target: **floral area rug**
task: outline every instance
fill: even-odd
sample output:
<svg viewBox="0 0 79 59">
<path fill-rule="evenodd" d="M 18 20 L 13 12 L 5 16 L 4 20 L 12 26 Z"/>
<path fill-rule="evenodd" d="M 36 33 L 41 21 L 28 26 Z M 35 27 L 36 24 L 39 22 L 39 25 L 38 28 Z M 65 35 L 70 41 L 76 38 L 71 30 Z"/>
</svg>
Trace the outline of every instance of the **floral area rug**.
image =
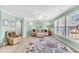
<svg viewBox="0 0 79 59">
<path fill-rule="evenodd" d="M 35 41 L 28 43 L 30 44 L 28 45 L 33 47 L 31 49 L 27 48 L 26 49 L 26 53 L 71 53 L 70 49 L 66 46 L 54 38 L 50 37 L 46 37 L 42 38 L 35 38 Z"/>
</svg>

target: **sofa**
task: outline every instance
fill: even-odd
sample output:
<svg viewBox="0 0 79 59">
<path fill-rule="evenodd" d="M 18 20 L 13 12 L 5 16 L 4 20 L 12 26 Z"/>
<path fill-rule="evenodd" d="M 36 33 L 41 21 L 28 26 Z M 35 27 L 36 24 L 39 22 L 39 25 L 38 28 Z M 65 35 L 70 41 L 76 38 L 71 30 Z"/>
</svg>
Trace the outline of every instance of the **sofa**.
<svg viewBox="0 0 79 59">
<path fill-rule="evenodd" d="M 41 37 L 48 36 L 48 30 L 46 29 L 33 29 L 32 32 L 32 36 L 35 37 Z"/>
<path fill-rule="evenodd" d="M 21 40 L 21 36 L 14 31 L 11 32 L 7 31 L 6 34 L 6 36 L 8 44 L 13 45 L 19 43 Z"/>
</svg>

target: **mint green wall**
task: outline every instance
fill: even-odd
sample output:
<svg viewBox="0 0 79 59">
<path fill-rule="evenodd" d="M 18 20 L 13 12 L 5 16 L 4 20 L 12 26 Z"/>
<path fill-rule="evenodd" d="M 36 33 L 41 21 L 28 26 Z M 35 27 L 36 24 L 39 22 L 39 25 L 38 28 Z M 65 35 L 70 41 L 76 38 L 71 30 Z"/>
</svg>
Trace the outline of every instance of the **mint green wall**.
<svg viewBox="0 0 79 59">
<path fill-rule="evenodd" d="M 0 35 L 1 33 L 0 42 L 0 43 L 4 42 L 5 38 L 5 32 L 12 29 L 13 30 L 15 30 L 15 27 L 10 26 L 10 21 L 15 21 L 15 20 L 14 16 L 12 16 L 7 13 L 3 11 L 1 11 L 1 30 Z M 8 26 L 4 26 L 3 20 L 4 22 L 4 20 L 8 20 L 9 24 Z"/>
<path fill-rule="evenodd" d="M 30 32 L 28 31 L 30 30 L 29 27 L 30 29 L 29 23 L 26 19 L 22 19 L 22 36 L 25 37 L 29 36 Z"/>
<path fill-rule="evenodd" d="M 41 22 L 37 21 L 38 22 L 32 22 L 31 21 L 32 25 L 30 25 L 32 29 L 38 29 L 36 28 L 41 29 L 48 29 L 48 27 L 51 23 L 51 21 L 45 21 Z"/>
<path fill-rule="evenodd" d="M 30 21 L 28 21 L 27 24 L 27 36 L 30 36 L 32 31 L 32 28 L 30 24 Z"/>
<path fill-rule="evenodd" d="M 2 43 L 6 41 L 5 38 L 5 32 L 8 31 L 12 30 L 10 31 L 15 30 L 16 30 L 16 26 L 12 27 L 10 24 L 11 24 L 11 21 L 15 21 L 16 23 L 17 18 L 11 15 L 6 12 L 2 11 L 0 11 L 0 43 Z M 26 21 L 26 18 L 25 20 L 22 16 L 19 20 L 21 20 L 22 24 L 22 29 L 21 27 L 22 31 L 22 36 L 24 37 L 29 36 L 31 32 L 31 28 L 28 21 Z M 8 26 L 4 26 L 3 20 L 4 22 L 4 20 L 8 20 L 9 24 L 9 25 Z"/>
<path fill-rule="evenodd" d="M 2 43 L 2 33 L 1 35 L 2 29 L 2 21 L 1 14 L 1 10 L 0 13 L 0 43 Z"/>
</svg>

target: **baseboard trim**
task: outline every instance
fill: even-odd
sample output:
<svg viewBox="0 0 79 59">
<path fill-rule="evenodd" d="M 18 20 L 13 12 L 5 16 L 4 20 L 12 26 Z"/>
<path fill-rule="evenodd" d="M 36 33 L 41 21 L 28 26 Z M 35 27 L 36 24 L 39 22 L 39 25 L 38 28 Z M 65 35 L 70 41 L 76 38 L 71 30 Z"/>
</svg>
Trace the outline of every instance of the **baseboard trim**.
<svg viewBox="0 0 79 59">
<path fill-rule="evenodd" d="M 0 44 L 0 48 L 3 46 L 1 42 Z"/>
<path fill-rule="evenodd" d="M 1 45 L 4 46 L 8 45 L 7 44 L 7 42 L 5 42 Z"/>
<path fill-rule="evenodd" d="M 79 52 L 79 45 L 78 47 L 79 44 L 68 39 L 60 36 L 59 35 L 55 35 L 56 39 L 57 38 L 62 42 L 73 49 L 74 51 Z M 67 40 L 68 40 L 68 41 L 67 42 Z M 73 44 L 74 44 L 74 45 L 73 46 Z"/>
</svg>

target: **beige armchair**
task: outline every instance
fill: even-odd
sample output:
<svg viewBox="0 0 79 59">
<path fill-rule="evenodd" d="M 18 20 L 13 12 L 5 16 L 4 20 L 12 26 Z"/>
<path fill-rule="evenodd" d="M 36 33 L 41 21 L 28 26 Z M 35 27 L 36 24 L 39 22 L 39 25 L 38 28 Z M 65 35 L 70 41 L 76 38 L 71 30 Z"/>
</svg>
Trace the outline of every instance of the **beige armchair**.
<svg viewBox="0 0 79 59">
<path fill-rule="evenodd" d="M 21 38 L 21 36 L 15 32 L 6 32 L 7 37 L 6 35 L 6 37 L 8 42 L 8 44 L 13 45 L 20 42 Z"/>
</svg>

